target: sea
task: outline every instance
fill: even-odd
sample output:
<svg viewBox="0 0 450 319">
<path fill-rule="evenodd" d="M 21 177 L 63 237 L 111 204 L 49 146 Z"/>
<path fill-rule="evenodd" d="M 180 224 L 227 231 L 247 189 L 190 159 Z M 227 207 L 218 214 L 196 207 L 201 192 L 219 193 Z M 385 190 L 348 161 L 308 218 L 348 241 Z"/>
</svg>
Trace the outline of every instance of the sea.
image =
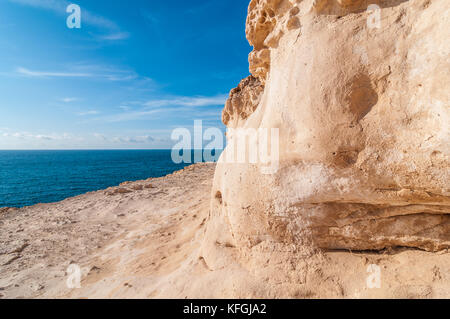
<svg viewBox="0 0 450 319">
<path fill-rule="evenodd" d="M 172 161 L 171 150 L 73 150 L 45 151 L 0 151 L 0 207 L 19 207 L 28 206 L 40 203 L 48 203 L 60 201 L 67 198 L 93 191 L 105 189 L 112 186 L 116 186 L 125 181 L 133 181 L 161 177 L 192 164 L 188 163 L 177 164 Z"/>
</svg>

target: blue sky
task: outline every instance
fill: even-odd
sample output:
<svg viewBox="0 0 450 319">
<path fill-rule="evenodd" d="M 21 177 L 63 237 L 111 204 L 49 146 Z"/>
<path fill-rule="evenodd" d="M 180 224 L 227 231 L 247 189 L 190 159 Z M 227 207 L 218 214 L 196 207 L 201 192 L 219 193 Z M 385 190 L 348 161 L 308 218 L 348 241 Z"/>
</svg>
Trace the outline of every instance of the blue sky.
<svg viewBox="0 0 450 319">
<path fill-rule="evenodd" d="M 220 120 L 223 106 L 229 91 L 248 75 L 247 56 L 251 49 L 245 38 L 245 23 L 248 1 L 244 0 L 129 0 L 77 0 L 70 2 L 63 0 L 1 0 L 0 8 L 0 149 L 117 149 L 170 148 L 175 142 L 170 140 L 172 129 L 180 127 L 190 128 L 196 120 L 203 120 L 204 127 L 224 127 Z M 71 2 L 81 6 L 81 29 L 68 29 L 66 8 Z"/>
</svg>

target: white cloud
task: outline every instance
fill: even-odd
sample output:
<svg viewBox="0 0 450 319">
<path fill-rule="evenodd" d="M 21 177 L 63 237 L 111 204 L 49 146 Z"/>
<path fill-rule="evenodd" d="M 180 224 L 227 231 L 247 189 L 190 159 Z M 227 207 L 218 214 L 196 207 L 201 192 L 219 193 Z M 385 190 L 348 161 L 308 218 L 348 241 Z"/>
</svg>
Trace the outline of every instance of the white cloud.
<svg viewBox="0 0 450 319">
<path fill-rule="evenodd" d="M 203 96 L 197 96 L 193 97 L 179 96 L 163 99 L 152 100 L 145 103 L 146 106 L 151 107 L 176 106 L 211 106 L 224 105 L 228 97 L 229 96 L 225 94 L 218 95 L 209 97 Z"/>
<path fill-rule="evenodd" d="M 103 141 L 109 142 L 117 144 L 119 143 L 122 144 L 134 144 L 151 143 L 157 141 L 159 140 L 149 135 L 131 136 L 125 136 L 113 137 L 109 138 L 106 136 L 102 134 L 98 133 L 94 133 L 93 135 L 94 137 Z"/>
<path fill-rule="evenodd" d="M 101 112 L 94 110 L 88 110 L 90 111 L 81 112 L 76 115 L 82 116 L 93 115 L 99 114 Z"/>
<path fill-rule="evenodd" d="M 97 118 L 94 120 L 100 120 L 108 122 L 120 122 L 136 120 L 147 118 L 148 118 L 149 115 L 153 115 L 161 111 L 162 110 L 143 110 L 139 111 L 134 111 L 115 114 L 110 115 Z"/>
<path fill-rule="evenodd" d="M 36 77 L 91 77 L 94 75 L 87 73 L 79 73 L 61 72 L 35 71 L 27 69 L 22 67 L 18 67 L 16 70 L 17 73 L 25 76 Z"/>
<path fill-rule="evenodd" d="M 228 95 L 223 94 L 209 97 L 205 96 L 196 96 L 192 97 L 182 96 L 178 96 L 165 99 L 158 99 L 149 101 L 142 103 L 134 103 L 142 105 L 140 106 L 142 107 L 133 109 L 126 105 L 118 106 L 123 112 L 90 119 L 93 120 L 111 122 L 121 122 L 139 120 L 146 120 L 159 113 L 170 112 L 172 115 L 175 114 L 179 117 L 187 116 L 190 118 L 192 117 L 191 113 L 195 107 L 212 106 L 223 106 L 225 103 Z M 211 118 L 209 117 L 220 119 L 221 111 L 204 108 L 200 110 L 195 110 L 196 116 L 200 117 Z"/>
<path fill-rule="evenodd" d="M 107 79 L 111 81 L 129 81 L 137 79 L 139 77 L 135 74 L 131 74 L 129 75 L 109 75 L 103 76 Z"/>
<path fill-rule="evenodd" d="M 123 149 L 163 147 L 170 147 L 172 142 L 169 138 L 149 135 L 155 133 L 148 131 L 139 131 L 125 135 L 111 135 L 100 133 L 90 133 L 78 135 L 66 133 L 34 133 L 24 131 L 20 132 L 0 132 L 0 148 L 7 149 L 99 149 L 118 148 Z M 155 130 L 157 135 L 162 133 Z M 163 133 L 166 134 L 165 130 Z"/>
<path fill-rule="evenodd" d="M 69 139 L 72 137 L 70 135 L 66 133 L 60 134 L 53 134 L 49 135 L 45 134 L 35 134 L 28 132 L 7 132 L 2 134 L 2 136 L 8 138 L 25 139 L 44 140 L 48 141 L 53 140 L 64 140 Z"/>
<path fill-rule="evenodd" d="M 74 67 L 67 71 L 43 71 L 31 70 L 24 67 L 20 67 L 16 68 L 15 73 L 19 75 L 28 77 L 37 78 L 88 78 L 105 79 L 109 81 L 129 81 L 134 80 L 139 78 L 139 75 L 132 71 L 110 68 L 105 68 L 100 66 L 92 65 L 83 65 Z M 67 103 L 75 100 L 68 101 L 62 100 Z"/>
<path fill-rule="evenodd" d="M 129 33 L 125 32 L 116 32 L 118 33 L 113 33 L 108 35 L 102 36 L 100 36 L 100 39 L 112 41 L 127 39 L 129 37 Z"/>
<path fill-rule="evenodd" d="M 65 103 L 69 103 L 74 102 L 78 100 L 79 99 L 75 98 L 65 97 L 67 98 L 63 98 L 59 100 Z"/>
<path fill-rule="evenodd" d="M 69 3 L 65 1 L 51 0 L 8 0 L 11 2 L 23 5 L 50 10 L 57 12 L 64 10 L 63 12 L 65 12 L 65 8 L 66 8 L 68 4 Z"/>
<path fill-rule="evenodd" d="M 50 136 L 46 135 L 36 135 L 35 137 L 36 139 L 49 140 L 53 140 L 54 138 Z"/>
<path fill-rule="evenodd" d="M 94 133 L 93 136 L 104 141 L 107 141 L 107 137 L 105 135 L 98 133 Z"/>
<path fill-rule="evenodd" d="M 115 143 L 124 143 L 139 144 L 153 142 L 156 140 L 152 136 L 146 135 L 147 136 L 128 137 L 116 137 L 111 140 Z"/>
</svg>

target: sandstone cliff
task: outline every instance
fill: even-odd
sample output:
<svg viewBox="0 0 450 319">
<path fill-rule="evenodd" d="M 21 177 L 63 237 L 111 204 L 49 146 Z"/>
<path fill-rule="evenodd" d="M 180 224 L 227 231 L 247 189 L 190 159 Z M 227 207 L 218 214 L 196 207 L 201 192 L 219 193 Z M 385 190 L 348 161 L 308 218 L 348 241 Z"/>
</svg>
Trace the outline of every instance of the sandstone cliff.
<svg viewBox="0 0 450 319">
<path fill-rule="evenodd" d="M 279 128 L 279 169 L 272 174 L 262 173 L 261 164 L 230 163 L 198 164 L 162 178 L 135 182 L 71 198 L 59 203 L 37 205 L 16 210 L 0 209 L 0 298 L 36 297 L 113 298 L 450 298 L 449 131 L 449 75 L 450 31 L 448 27 L 450 4 L 447 0 L 374 1 L 380 9 L 380 28 L 374 27 L 373 14 L 365 0 L 252 0 L 249 7 L 247 36 L 254 49 L 249 58 L 251 75 L 232 90 L 223 114 L 223 122 L 231 129 Z M 69 264 L 79 265 L 82 271 L 81 288 L 73 289 L 67 286 Z M 373 268 L 379 267 L 380 287 L 369 286 L 367 281 Z M 230 146 L 237 135 L 228 134 Z M 232 152 L 228 147 L 221 159 Z M 210 178 L 215 168 L 214 183 Z M 208 193 L 212 186 L 212 202 Z"/>
<path fill-rule="evenodd" d="M 230 163 L 224 160 L 230 151 L 226 149 L 216 170 L 209 223 L 202 255 L 212 269 L 219 269 L 231 259 L 255 256 L 255 250 L 271 252 L 266 255 L 275 258 L 273 252 L 278 250 L 281 260 L 317 249 L 378 250 L 395 247 L 406 247 L 437 251 L 450 247 L 449 148 L 449 81 L 450 31 L 448 27 L 450 3 L 445 0 L 251 0 L 249 7 L 246 35 L 254 49 L 249 56 L 251 76 L 241 82 L 237 89 L 232 90 L 223 115 L 224 123 L 230 128 L 256 129 L 279 128 L 279 170 L 274 174 L 262 174 L 259 163 Z M 235 137 L 228 135 L 228 145 L 233 144 Z M 239 252 L 222 247 L 237 247 Z M 254 266 L 258 261 L 248 259 Z"/>
</svg>

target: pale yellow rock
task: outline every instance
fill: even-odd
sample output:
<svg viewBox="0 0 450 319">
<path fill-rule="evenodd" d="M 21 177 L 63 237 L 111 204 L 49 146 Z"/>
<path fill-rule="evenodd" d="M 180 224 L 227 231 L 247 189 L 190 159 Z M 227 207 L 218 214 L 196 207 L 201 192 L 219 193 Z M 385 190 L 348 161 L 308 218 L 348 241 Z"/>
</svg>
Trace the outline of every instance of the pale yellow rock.
<svg viewBox="0 0 450 319">
<path fill-rule="evenodd" d="M 445 0 L 364 1 L 330 0 L 277 1 L 251 0 L 247 22 L 247 37 L 254 50 L 250 56 L 250 70 L 264 85 L 259 104 L 250 116 L 246 105 L 251 102 L 240 101 L 246 117 L 228 123 L 230 128 L 278 128 L 280 133 L 280 168 L 274 175 L 261 174 L 261 164 L 221 163 L 217 166 L 212 194 L 211 214 L 203 248 L 203 256 L 210 267 L 218 269 L 234 258 L 249 256 L 255 247 L 265 246 L 269 252 L 293 245 L 306 253 L 308 248 L 366 250 L 376 250 L 401 246 L 437 251 L 450 248 L 449 147 L 450 55 L 449 2 Z M 218 246 L 216 241 L 240 248 L 239 256 L 229 254 Z M 373 23 L 376 13 L 380 14 L 380 29 Z M 292 17 L 298 18 L 298 23 L 288 22 Z M 378 6 L 367 10 L 370 3 Z M 234 137 L 229 137 L 229 144 L 234 143 Z M 225 160 L 229 148 L 221 156 Z M 276 37 L 276 42 L 266 43 Z M 241 111 L 233 109 L 235 115 Z"/>
<path fill-rule="evenodd" d="M 241 81 L 241 82 L 237 88 L 231 90 L 229 98 L 226 103 L 222 116 L 222 122 L 229 127 L 234 127 L 232 128 L 240 127 L 245 120 L 253 113 L 259 104 L 262 93 L 264 90 L 264 86 L 257 78 L 250 76 Z"/>
</svg>

